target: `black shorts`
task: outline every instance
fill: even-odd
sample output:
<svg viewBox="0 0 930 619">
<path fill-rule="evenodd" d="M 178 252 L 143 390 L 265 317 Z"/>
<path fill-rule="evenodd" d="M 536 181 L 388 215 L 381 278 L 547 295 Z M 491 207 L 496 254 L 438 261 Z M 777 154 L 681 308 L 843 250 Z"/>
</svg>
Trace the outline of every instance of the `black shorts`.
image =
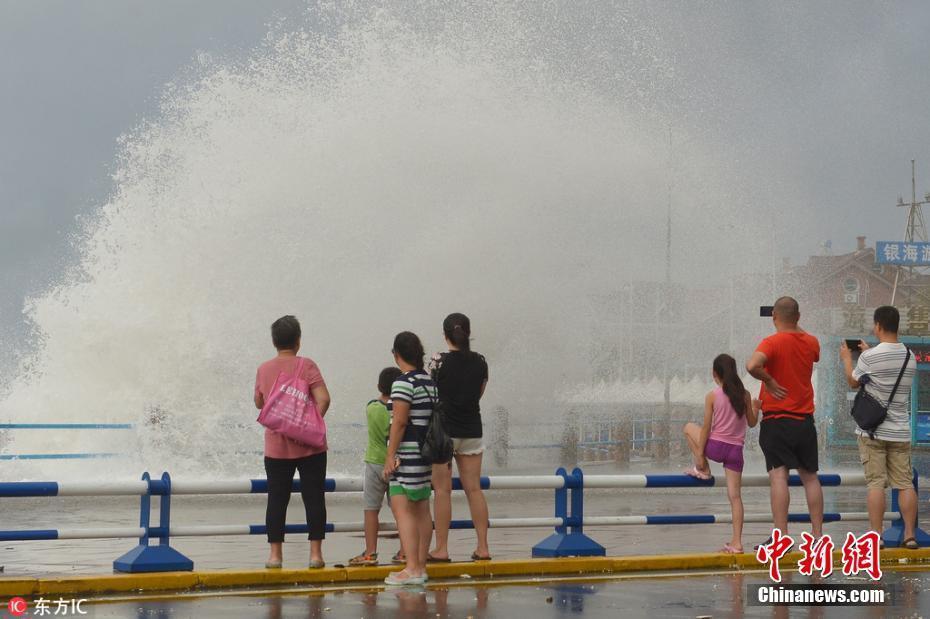
<svg viewBox="0 0 930 619">
<path fill-rule="evenodd" d="M 812 415 L 806 414 L 802 418 L 790 417 L 770 417 L 784 413 L 772 412 L 764 415 L 760 423 L 759 444 L 765 457 L 767 471 L 783 466 L 789 469 L 801 469 L 815 473 L 819 468 L 817 432 Z"/>
</svg>

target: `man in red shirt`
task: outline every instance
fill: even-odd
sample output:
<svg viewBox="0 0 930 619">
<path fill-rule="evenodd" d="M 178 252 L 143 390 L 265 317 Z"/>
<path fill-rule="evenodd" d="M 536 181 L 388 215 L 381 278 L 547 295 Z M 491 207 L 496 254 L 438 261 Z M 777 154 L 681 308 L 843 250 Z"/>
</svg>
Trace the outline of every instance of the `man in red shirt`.
<svg viewBox="0 0 930 619">
<path fill-rule="evenodd" d="M 816 429 L 813 421 L 814 405 L 814 392 L 811 380 L 814 363 L 819 361 L 820 348 L 818 340 L 798 326 L 800 315 L 798 302 L 790 297 L 781 297 L 776 301 L 773 311 L 773 320 L 776 332 L 762 341 L 747 363 L 747 371 L 762 383 L 760 394 L 762 417 L 760 425 L 759 443 L 765 457 L 767 470 L 770 478 L 770 498 L 774 527 L 786 533 L 789 507 L 788 475 L 790 469 L 796 468 L 804 487 L 811 520 L 812 534 L 819 538 L 822 534 L 823 512 L 823 493 L 818 477 L 818 446 Z"/>
</svg>

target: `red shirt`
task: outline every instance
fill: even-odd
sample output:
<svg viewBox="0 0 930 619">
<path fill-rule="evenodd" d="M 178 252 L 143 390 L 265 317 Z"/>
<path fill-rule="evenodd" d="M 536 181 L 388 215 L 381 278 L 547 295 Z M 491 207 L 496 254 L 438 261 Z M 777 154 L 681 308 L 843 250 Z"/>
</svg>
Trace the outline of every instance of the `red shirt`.
<svg viewBox="0 0 930 619">
<path fill-rule="evenodd" d="M 784 412 L 814 414 L 814 392 L 811 380 L 814 363 L 819 361 L 820 346 L 818 340 L 810 334 L 801 332 L 780 332 L 763 339 L 756 351 L 766 355 L 765 369 L 788 393 L 781 401 L 768 394 L 763 383 L 760 392 L 760 397 L 763 412 Z"/>
</svg>

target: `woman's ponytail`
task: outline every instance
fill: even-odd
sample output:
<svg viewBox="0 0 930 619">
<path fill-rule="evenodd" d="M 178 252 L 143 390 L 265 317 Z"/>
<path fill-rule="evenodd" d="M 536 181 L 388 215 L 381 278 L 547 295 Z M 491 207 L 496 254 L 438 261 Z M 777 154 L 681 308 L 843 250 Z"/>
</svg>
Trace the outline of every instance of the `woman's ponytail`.
<svg viewBox="0 0 930 619">
<path fill-rule="evenodd" d="M 470 321 L 468 317 L 460 313 L 452 313 L 446 317 L 443 323 L 443 329 L 445 337 L 460 351 L 470 351 Z"/>
<path fill-rule="evenodd" d="M 735 359 L 731 356 L 727 354 L 720 354 L 713 360 L 713 371 L 720 380 L 723 392 L 728 398 L 731 404 L 738 416 L 743 417 L 746 413 L 746 390 L 738 374 Z"/>
</svg>

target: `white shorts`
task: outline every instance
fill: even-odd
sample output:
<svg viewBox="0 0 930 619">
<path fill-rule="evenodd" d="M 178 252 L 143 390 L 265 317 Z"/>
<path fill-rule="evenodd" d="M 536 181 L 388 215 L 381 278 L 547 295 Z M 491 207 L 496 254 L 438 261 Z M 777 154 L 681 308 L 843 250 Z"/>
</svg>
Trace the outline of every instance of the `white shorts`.
<svg viewBox="0 0 930 619">
<path fill-rule="evenodd" d="M 482 438 L 453 438 L 452 440 L 454 453 L 458 455 L 479 455 L 483 453 L 485 448 L 484 447 Z"/>
</svg>

